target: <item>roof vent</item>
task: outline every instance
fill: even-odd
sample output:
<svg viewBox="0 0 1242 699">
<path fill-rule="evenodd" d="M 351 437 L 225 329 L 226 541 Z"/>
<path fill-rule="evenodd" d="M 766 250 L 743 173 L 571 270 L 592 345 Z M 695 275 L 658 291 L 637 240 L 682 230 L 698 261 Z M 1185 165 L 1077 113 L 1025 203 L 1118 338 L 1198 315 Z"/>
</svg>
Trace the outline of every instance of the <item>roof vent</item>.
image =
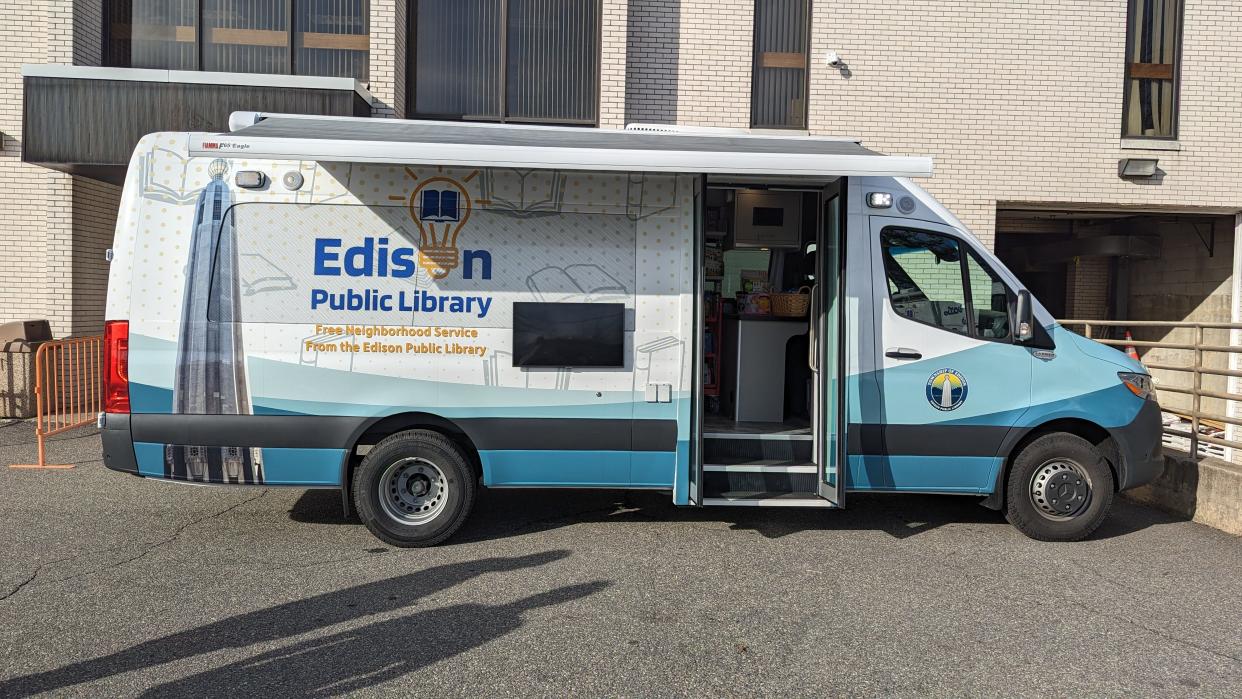
<svg viewBox="0 0 1242 699">
<path fill-rule="evenodd" d="M 625 130 L 632 132 L 663 133 L 671 133 L 701 135 L 716 135 L 721 136 L 743 134 L 749 133 L 748 129 L 740 128 L 710 127 L 644 123 L 631 123 L 626 125 Z"/>
</svg>

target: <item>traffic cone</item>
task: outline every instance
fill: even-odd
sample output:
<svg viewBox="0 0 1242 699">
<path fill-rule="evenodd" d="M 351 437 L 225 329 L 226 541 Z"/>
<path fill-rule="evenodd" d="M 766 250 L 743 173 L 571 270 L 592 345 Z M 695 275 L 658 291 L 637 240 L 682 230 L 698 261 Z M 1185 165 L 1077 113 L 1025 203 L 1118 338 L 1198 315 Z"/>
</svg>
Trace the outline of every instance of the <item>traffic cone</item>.
<svg viewBox="0 0 1242 699">
<path fill-rule="evenodd" d="M 1136 361 L 1141 361 L 1135 346 L 1131 344 L 1127 344 L 1125 347 L 1125 352 L 1127 356 Z M 1128 342 L 1133 341 L 1132 333 L 1126 329 L 1124 339 Z"/>
</svg>

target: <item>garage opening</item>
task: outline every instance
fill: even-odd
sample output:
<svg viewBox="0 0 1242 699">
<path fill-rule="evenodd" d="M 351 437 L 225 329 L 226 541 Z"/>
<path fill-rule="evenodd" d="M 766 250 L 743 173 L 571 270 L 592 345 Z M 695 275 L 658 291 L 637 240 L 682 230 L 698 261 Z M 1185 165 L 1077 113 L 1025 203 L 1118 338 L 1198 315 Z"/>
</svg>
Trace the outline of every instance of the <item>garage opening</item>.
<svg viewBox="0 0 1242 699">
<path fill-rule="evenodd" d="M 1232 321 L 1235 216 L 1227 215 L 1026 209 L 1016 207 L 998 209 L 995 252 L 1056 318 L 1089 321 L 1157 321 L 1165 323 L 1228 323 Z M 1210 369 L 1237 370 L 1229 354 L 1160 347 L 1132 347 L 1155 378 L 1167 429 L 1189 431 L 1194 407 L 1194 372 L 1161 369 L 1165 366 L 1192 366 L 1197 362 Z M 1233 345 L 1237 331 L 1224 328 L 1158 327 L 1122 324 L 1093 326 L 1092 338 L 1174 344 Z M 1205 393 L 1238 393 L 1242 388 L 1229 376 L 1202 374 L 1199 389 Z M 1222 438 L 1237 428 L 1220 420 L 1200 419 L 1197 432 Z M 1226 415 L 1231 401 L 1201 395 L 1198 412 Z M 1201 454 L 1233 458 L 1222 446 L 1198 443 Z M 1186 439 L 1165 438 L 1172 447 L 1190 448 Z M 1068 325 L 1069 329 L 1083 333 L 1084 326 Z"/>
</svg>

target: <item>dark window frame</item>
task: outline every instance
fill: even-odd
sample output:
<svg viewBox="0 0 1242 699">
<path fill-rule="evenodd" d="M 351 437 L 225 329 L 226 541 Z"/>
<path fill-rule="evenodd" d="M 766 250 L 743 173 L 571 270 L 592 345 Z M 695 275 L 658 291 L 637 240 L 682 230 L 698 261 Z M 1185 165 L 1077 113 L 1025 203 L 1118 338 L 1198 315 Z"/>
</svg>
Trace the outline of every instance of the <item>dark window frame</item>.
<svg viewBox="0 0 1242 699">
<path fill-rule="evenodd" d="M 256 73 L 245 71 L 228 71 L 248 74 L 326 77 L 341 77 L 339 76 L 325 76 L 320 73 L 297 72 L 298 34 L 296 30 L 298 14 L 298 4 L 308 0 L 286 0 L 286 20 L 287 50 L 286 71 L 279 73 Z M 174 70 L 184 70 L 204 72 L 204 53 L 208 48 L 205 19 L 206 0 L 195 0 L 195 31 L 193 67 Z M 106 66 L 117 67 L 132 67 L 127 60 L 125 65 L 117 65 L 110 60 L 113 41 L 111 7 L 114 3 L 110 0 L 104 0 L 101 12 L 101 63 Z M 368 38 L 365 66 L 362 77 L 353 79 L 366 84 L 370 77 L 371 59 L 370 40 L 370 18 L 371 0 L 361 0 L 364 4 L 361 15 L 367 28 L 367 32 L 363 34 L 342 34 L 338 36 L 363 36 Z M 155 68 L 161 70 L 167 68 Z"/>
<path fill-rule="evenodd" d="M 407 20 L 405 108 L 406 118 L 415 119 L 501 124 L 520 124 L 599 127 L 602 98 L 602 81 L 603 59 L 602 48 L 603 0 L 595 0 L 597 20 L 595 27 L 596 69 L 594 74 L 595 92 L 594 119 L 529 118 L 508 116 L 504 113 L 497 117 L 486 116 L 433 113 L 421 113 L 416 109 L 417 99 L 417 49 L 416 45 L 419 0 L 410 0 L 407 10 Z M 508 67 L 507 43 L 508 35 L 508 10 L 509 0 L 499 0 L 501 7 L 501 64 L 499 72 L 499 93 L 502 112 L 508 111 L 507 81 Z"/>
<path fill-rule="evenodd" d="M 749 110 L 749 122 L 752 129 L 803 131 L 809 130 L 810 75 L 811 71 L 813 8 L 813 0 L 805 0 L 805 27 L 804 31 L 805 59 L 803 67 L 803 93 L 802 126 L 762 124 L 756 122 L 756 76 L 762 56 L 758 49 L 759 39 L 758 5 L 763 0 L 754 0 L 752 7 L 752 53 Z"/>
<path fill-rule="evenodd" d="M 885 288 L 885 298 L 890 310 L 902 319 L 957 336 L 1001 344 L 1016 344 L 1014 333 L 1014 319 L 1017 294 L 1013 289 L 971 245 L 961 237 L 940 231 L 935 231 L 914 226 L 898 225 L 885 225 L 880 232 L 881 263 L 884 270 L 883 280 Z M 958 262 L 962 285 L 968 332 L 964 334 L 956 333 L 942 326 L 899 315 L 893 305 L 892 292 L 888 290 L 889 278 L 888 256 L 884 255 L 884 236 L 892 229 L 897 229 L 938 236 L 952 240 L 957 244 L 960 254 Z M 1009 332 L 1005 338 L 997 338 L 985 337 L 980 334 L 974 314 L 973 290 L 970 284 L 968 268 L 966 261 L 971 256 L 978 265 L 1005 288 Z"/>
<path fill-rule="evenodd" d="M 1128 126 L 1131 103 L 1131 81 L 1137 79 L 1131 77 L 1132 59 L 1137 38 L 1131 31 L 1131 19 L 1140 0 L 1127 0 L 1127 7 L 1124 30 L 1126 35 L 1123 77 L 1123 93 L 1122 116 L 1120 128 L 1122 138 L 1168 141 L 1177 141 L 1179 137 L 1181 99 L 1180 95 L 1184 36 L 1185 0 L 1172 0 L 1178 3 L 1176 14 L 1176 31 L 1172 75 L 1172 101 L 1170 135 L 1157 135 L 1133 134 L 1128 132 Z"/>
</svg>

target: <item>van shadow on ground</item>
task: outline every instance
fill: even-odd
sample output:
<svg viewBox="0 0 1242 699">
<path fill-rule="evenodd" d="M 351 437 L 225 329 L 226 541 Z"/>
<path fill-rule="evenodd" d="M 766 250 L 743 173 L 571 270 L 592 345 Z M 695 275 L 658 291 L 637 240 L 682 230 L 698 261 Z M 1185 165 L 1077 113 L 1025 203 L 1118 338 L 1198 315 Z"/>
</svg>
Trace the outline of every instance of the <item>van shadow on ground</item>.
<svg viewBox="0 0 1242 699">
<path fill-rule="evenodd" d="M 847 494 L 847 508 L 840 510 L 740 507 L 679 508 L 673 505 L 668 492 L 650 491 L 525 489 L 481 489 L 472 516 L 449 544 L 500 539 L 587 522 L 631 523 L 672 522 L 723 522 L 734 530 L 755 532 L 769 539 L 807 531 L 880 531 L 902 540 L 950 524 L 1009 526 L 1002 513 L 982 507 L 976 497 L 945 495 L 917 495 Z M 1154 525 L 1179 521 L 1176 517 L 1117 498 L 1107 519 L 1090 538 L 1099 540 L 1126 535 Z M 307 491 L 290 510 L 291 519 L 304 522 L 359 525 L 342 517 L 339 491 Z"/>
<path fill-rule="evenodd" d="M 609 581 L 597 581 L 557 588 L 502 605 L 467 603 L 420 611 L 417 606 L 421 599 L 490 572 L 505 572 L 545 565 L 569 556 L 568 550 L 554 550 L 525 556 L 483 559 L 445 565 L 230 617 L 213 623 L 148 641 L 118 652 L 52 670 L 0 682 L 0 696 L 21 696 L 58 690 L 128 672 L 146 669 L 222 650 L 279 641 L 347 622 L 405 609 L 410 613 L 339 632 L 305 640 L 155 687 L 148 696 L 197 696 L 231 694 L 230 688 L 243 689 L 247 695 L 298 696 L 347 693 L 374 686 L 490 642 L 521 627 L 525 612 L 582 598 L 607 588 Z"/>
</svg>

